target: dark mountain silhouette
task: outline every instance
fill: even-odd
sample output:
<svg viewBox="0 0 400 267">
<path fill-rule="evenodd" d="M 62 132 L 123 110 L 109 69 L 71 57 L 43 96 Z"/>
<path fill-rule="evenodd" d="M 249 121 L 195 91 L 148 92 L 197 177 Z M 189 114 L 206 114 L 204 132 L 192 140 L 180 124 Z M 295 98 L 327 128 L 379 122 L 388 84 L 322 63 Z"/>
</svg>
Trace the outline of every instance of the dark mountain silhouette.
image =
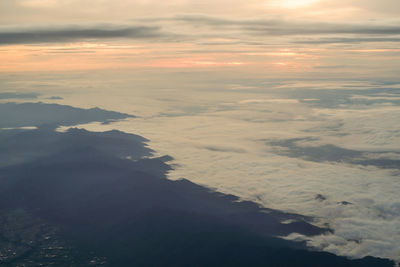
<svg viewBox="0 0 400 267">
<path fill-rule="evenodd" d="M 4 103 L 0 104 L 0 128 L 21 127 L 30 126 L 51 125 L 55 127 L 61 125 L 67 126 L 87 123 L 95 121 L 107 123 L 114 120 L 118 120 L 135 116 L 116 112 L 103 110 L 98 108 L 85 109 L 75 108 L 70 106 L 54 104 L 46 104 L 40 102 L 36 103 Z"/>
<path fill-rule="evenodd" d="M 0 93 L 0 99 L 34 99 L 38 98 L 39 94 L 35 93 L 26 93 L 8 92 L 2 92 L 4 93 Z"/>
</svg>

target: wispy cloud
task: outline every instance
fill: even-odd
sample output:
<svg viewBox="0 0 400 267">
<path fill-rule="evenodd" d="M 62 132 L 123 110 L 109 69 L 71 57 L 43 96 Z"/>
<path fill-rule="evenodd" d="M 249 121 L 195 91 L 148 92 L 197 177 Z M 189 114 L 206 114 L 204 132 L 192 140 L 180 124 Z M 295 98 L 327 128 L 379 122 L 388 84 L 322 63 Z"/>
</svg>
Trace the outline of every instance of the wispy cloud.
<svg viewBox="0 0 400 267">
<path fill-rule="evenodd" d="M 400 37 L 381 38 L 379 37 L 369 37 L 365 38 L 361 37 L 352 37 L 348 38 L 319 38 L 305 39 L 293 41 L 296 43 L 301 44 L 330 44 L 351 43 L 371 43 L 376 42 L 380 43 L 389 42 L 400 42 Z"/>
<path fill-rule="evenodd" d="M 156 17 L 137 19 L 128 24 L 101 24 L 89 26 L 80 25 L 51 27 L 28 27 L 0 28 L 0 44 L 17 44 L 71 42 L 78 41 L 113 39 L 159 39 L 165 41 L 197 41 L 212 37 L 228 38 L 236 43 L 253 41 L 256 37 L 259 45 L 266 44 L 271 38 L 290 37 L 289 42 L 308 44 L 351 43 L 376 42 L 400 42 L 400 22 L 336 23 L 331 23 L 314 21 L 275 19 L 234 19 L 225 17 L 198 15 L 178 15 L 169 17 Z"/>
<path fill-rule="evenodd" d="M 313 34 L 375 34 L 379 35 L 396 34 L 400 34 L 400 22 L 393 23 L 393 22 L 387 24 L 374 22 L 366 23 L 330 23 L 314 21 L 298 20 L 272 19 L 232 19 L 224 17 L 220 17 L 199 15 L 180 15 L 170 18 L 158 19 L 161 20 L 167 20 L 178 21 L 197 26 L 230 27 L 238 27 L 244 30 L 261 34 L 265 33 L 277 35 L 290 35 Z"/>
<path fill-rule="evenodd" d="M 106 26 L 102 25 L 88 27 L 80 26 L 52 27 L 50 28 L 38 28 L 4 29 L 0 31 L 0 44 L 21 44 L 44 43 L 49 43 L 81 41 L 97 39 L 111 39 L 126 38 L 135 39 L 158 38 L 165 37 L 165 34 L 161 32 L 160 27 L 156 26 L 124 26 L 110 25 Z"/>
</svg>

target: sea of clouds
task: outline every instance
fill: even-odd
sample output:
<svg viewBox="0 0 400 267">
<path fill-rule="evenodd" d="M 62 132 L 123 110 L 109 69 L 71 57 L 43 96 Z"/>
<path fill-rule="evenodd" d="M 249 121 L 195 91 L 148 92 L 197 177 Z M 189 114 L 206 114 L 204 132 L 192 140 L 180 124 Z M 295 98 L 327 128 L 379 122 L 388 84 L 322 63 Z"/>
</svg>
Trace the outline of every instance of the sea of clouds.
<svg viewBox="0 0 400 267">
<path fill-rule="evenodd" d="M 54 82 L 47 87 L 58 88 L 52 91 L 63 97 L 56 102 L 82 107 L 99 106 L 103 108 L 134 114 L 138 117 L 106 125 L 92 124 L 81 126 L 93 130 L 106 130 L 114 128 L 144 136 L 150 140 L 149 145 L 161 155 L 169 154 L 173 157 L 174 170 L 169 173 L 169 179 L 186 178 L 194 182 L 259 203 L 267 207 L 315 217 L 315 224 L 331 227 L 333 233 L 312 238 L 296 235 L 284 237 L 290 239 L 307 240 L 309 245 L 327 251 L 356 258 L 369 255 L 400 260 L 400 182 L 400 133 L 398 129 L 400 114 L 399 92 L 397 83 L 379 84 L 366 81 L 350 82 L 319 82 L 277 81 L 273 84 L 260 82 L 260 87 L 253 84 L 221 84 L 188 87 L 174 84 L 167 86 L 158 85 L 148 88 L 137 89 L 128 85 L 126 80 L 122 82 L 114 80 L 104 84 L 88 84 L 87 80 L 83 81 L 75 80 L 74 84 L 64 85 Z M 43 90 L 42 101 L 53 102 L 46 93 L 50 91 Z M 107 90 L 114 83 L 113 94 Z M 35 89 L 33 83 L 26 86 Z"/>
</svg>

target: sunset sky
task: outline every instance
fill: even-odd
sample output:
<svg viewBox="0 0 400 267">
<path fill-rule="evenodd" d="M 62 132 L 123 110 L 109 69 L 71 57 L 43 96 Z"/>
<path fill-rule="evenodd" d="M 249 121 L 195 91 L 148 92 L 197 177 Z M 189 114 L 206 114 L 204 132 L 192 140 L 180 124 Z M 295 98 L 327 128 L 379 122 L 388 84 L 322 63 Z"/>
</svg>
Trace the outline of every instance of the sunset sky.
<svg viewBox="0 0 400 267">
<path fill-rule="evenodd" d="M 170 68 L 228 70 L 235 69 L 263 77 L 278 74 L 296 74 L 305 77 L 317 74 L 347 76 L 351 70 L 351 76 L 368 77 L 372 74 L 384 78 L 398 76 L 399 60 L 393 60 L 399 57 L 400 27 L 398 13 L 400 2 L 396 0 L 361 0 L 339 1 L 322 0 L 216 1 L 192 1 L 176 0 L 160 1 L 142 0 L 138 1 L 36 0 L 7 0 L 0 3 L 0 72 L 40 71 L 56 71 L 101 69 Z"/>
</svg>

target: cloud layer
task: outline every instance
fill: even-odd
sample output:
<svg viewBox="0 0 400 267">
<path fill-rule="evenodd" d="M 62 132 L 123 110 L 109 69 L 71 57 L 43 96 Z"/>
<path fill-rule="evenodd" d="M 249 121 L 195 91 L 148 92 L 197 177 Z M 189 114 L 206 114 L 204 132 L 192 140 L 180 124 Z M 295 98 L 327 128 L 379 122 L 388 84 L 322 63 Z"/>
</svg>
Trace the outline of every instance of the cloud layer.
<svg viewBox="0 0 400 267">
<path fill-rule="evenodd" d="M 342 24 L 321 22 L 295 21 L 276 19 L 267 20 L 263 19 L 244 20 L 219 17 L 186 15 L 167 18 L 152 18 L 137 20 L 144 25 L 134 25 L 102 24 L 90 26 L 81 25 L 52 27 L 28 27 L 0 28 L 0 44 L 58 43 L 62 42 L 97 41 L 112 39 L 155 39 L 177 41 L 194 41 L 203 39 L 205 35 L 223 38 L 233 38 L 239 40 L 245 40 L 249 38 L 261 38 L 259 42 L 267 42 L 266 38 L 277 38 L 287 36 L 295 38 L 288 42 L 303 43 L 318 43 L 323 44 L 327 43 L 372 42 L 398 42 L 400 38 L 400 22 L 384 24 L 380 23 L 362 23 Z M 164 28 L 165 32 L 160 29 Z"/>
<path fill-rule="evenodd" d="M 118 27 L 113 26 L 89 27 L 72 26 L 70 27 L 51 28 L 21 29 L 9 30 L 0 32 L 0 44 L 26 44 L 43 43 L 78 42 L 92 40 L 112 39 L 121 38 L 139 39 L 150 38 L 158 38 L 162 36 L 159 27 L 142 26 Z"/>
<path fill-rule="evenodd" d="M 123 112 L 139 114 L 140 118 L 109 125 L 84 125 L 87 129 L 96 130 L 118 129 L 144 135 L 151 140 L 150 146 L 164 155 L 168 151 L 175 159 L 175 170 L 169 174 L 171 179 L 187 178 L 223 192 L 238 195 L 244 199 L 253 200 L 265 206 L 317 217 L 321 226 L 327 224 L 335 230 L 333 234 L 307 239 L 310 245 L 334 253 L 355 257 L 370 255 L 398 259 L 400 216 L 398 198 L 398 183 L 399 171 L 393 168 L 383 168 L 373 160 L 399 160 L 400 142 L 397 126 L 400 112 L 399 105 L 394 102 L 397 95 L 397 81 L 311 80 L 256 80 L 239 77 L 229 84 L 220 75 L 218 80 L 211 72 L 184 73 L 178 72 L 162 75 L 152 72 L 154 79 L 141 83 L 143 73 L 117 76 L 102 74 L 102 79 L 97 81 L 90 75 L 83 78 L 68 78 L 74 81 L 71 91 L 75 97 L 64 97 L 66 102 L 84 105 L 87 100 L 107 106 L 113 106 Z M 66 88 L 61 82 L 68 76 L 62 76 L 57 94 Z M 354 161 L 373 159 L 369 164 L 358 164 Z M 93 85 L 97 90 L 84 89 L 89 84 Z M 266 144 L 265 139 L 275 140 L 275 144 Z M 136 84 L 135 91 L 131 88 L 130 84 Z M 53 85 L 49 91 L 55 94 Z M 176 116 L 164 116 L 168 113 Z M 264 101 L 247 101 L 257 99 Z M 276 148 L 282 149 L 278 154 Z"/>
</svg>

